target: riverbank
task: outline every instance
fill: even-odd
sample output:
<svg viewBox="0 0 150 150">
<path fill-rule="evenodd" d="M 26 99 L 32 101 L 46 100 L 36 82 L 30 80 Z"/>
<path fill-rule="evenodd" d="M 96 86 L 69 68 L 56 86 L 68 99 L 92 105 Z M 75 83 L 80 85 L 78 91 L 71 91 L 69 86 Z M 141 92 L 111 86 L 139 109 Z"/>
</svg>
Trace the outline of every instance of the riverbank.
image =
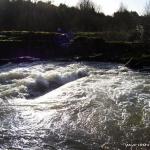
<svg viewBox="0 0 150 150">
<path fill-rule="evenodd" d="M 100 36 L 93 37 L 88 35 L 84 36 L 77 34 L 74 37 L 69 43 L 63 43 L 64 45 L 60 44 L 56 38 L 62 35 L 58 33 L 40 32 L 10 32 L 0 32 L 0 49 L 1 53 L 0 58 L 1 59 L 0 63 L 4 63 L 11 60 L 15 62 L 33 60 L 29 58 L 32 57 L 43 59 L 51 59 L 53 60 L 62 58 L 65 60 L 88 61 L 97 61 L 122 63 L 129 67 L 134 68 L 143 68 L 144 66 L 149 67 L 150 65 L 150 44 L 145 42 L 136 42 L 106 41 Z M 23 56 L 31 56 L 24 59 L 16 59 Z"/>
</svg>

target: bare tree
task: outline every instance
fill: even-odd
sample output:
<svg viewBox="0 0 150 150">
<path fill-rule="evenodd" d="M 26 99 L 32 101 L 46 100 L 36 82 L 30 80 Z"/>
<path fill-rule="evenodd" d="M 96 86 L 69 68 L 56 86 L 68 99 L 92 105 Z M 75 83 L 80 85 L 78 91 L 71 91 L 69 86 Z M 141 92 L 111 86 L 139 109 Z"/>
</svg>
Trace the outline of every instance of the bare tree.
<svg viewBox="0 0 150 150">
<path fill-rule="evenodd" d="M 95 12 L 95 7 L 94 3 L 90 0 L 79 0 L 78 4 L 76 5 L 78 6 L 80 10 L 94 10 Z"/>
<path fill-rule="evenodd" d="M 146 1 L 144 12 L 145 17 L 146 16 L 150 16 L 150 1 L 149 1 L 147 3 Z"/>
<path fill-rule="evenodd" d="M 127 11 L 127 8 L 123 2 L 122 3 L 121 1 L 120 6 L 118 11 L 120 12 L 124 12 Z"/>
</svg>

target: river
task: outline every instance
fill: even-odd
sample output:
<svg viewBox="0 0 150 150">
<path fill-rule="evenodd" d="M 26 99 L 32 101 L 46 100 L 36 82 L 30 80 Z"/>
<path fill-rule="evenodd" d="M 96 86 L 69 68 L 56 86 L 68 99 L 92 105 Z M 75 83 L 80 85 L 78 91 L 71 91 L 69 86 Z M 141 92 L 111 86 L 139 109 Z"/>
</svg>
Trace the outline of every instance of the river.
<svg viewBox="0 0 150 150">
<path fill-rule="evenodd" d="M 120 64 L 103 63 L 95 62 L 58 62 L 39 61 L 31 63 L 22 63 L 16 64 L 10 63 L 0 67 L 0 150 L 11 149 L 36 150 L 99 150 L 104 149 L 117 150 L 130 149 L 132 146 L 127 144 L 141 144 L 142 148 L 146 149 L 150 148 L 150 73 L 134 71 L 127 68 Z M 140 145 L 133 145 L 133 149 L 139 147 L 140 149 Z"/>
</svg>

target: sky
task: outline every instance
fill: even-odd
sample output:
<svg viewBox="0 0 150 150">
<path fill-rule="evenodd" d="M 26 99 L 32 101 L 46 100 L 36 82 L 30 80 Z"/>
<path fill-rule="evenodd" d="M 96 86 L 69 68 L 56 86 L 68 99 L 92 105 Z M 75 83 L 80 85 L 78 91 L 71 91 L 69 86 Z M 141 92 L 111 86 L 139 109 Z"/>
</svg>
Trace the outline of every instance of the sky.
<svg viewBox="0 0 150 150">
<path fill-rule="evenodd" d="M 114 11 L 115 13 L 116 9 L 117 11 L 120 5 L 122 1 L 123 3 L 128 9 L 129 10 L 137 11 L 140 15 L 141 14 L 144 12 L 144 8 L 147 1 L 148 3 L 148 0 L 90 0 L 93 1 L 96 5 L 97 7 L 101 6 L 101 11 L 108 15 L 112 15 Z M 79 0 L 51 0 L 53 4 L 58 5 L 61 3 L 64 3 L 68 5 L 69 6 L 76 6 Z M 47 0 L 42 0 L 45 1 L 49 1 Z"/>
</svg>

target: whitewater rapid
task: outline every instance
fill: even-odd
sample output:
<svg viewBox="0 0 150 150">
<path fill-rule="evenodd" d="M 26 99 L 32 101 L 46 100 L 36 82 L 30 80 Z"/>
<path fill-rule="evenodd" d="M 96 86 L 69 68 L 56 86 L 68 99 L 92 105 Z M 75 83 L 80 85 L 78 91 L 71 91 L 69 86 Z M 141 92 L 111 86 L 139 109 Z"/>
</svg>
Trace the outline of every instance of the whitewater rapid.
<svg viewBox="0 0 150 150">
<path fill-rule="evenodd" d="M 92 150 L 109 149 L 113 150 L 127 148 L 125 144 L 138 143 L 143 143 L 148 144 L 143 148 L 147 148 L 150 143 L 150 74 L 146 72 L 140 72 L 131 70 L 119 64 L 102 63 L 94 62 L 55 62 L 39 61 L 32 63 L 8 64 L 0 67 L 0 145 L 0 149 L 23 149 L 27 150 L 31 149 L 66 150 Z"/>
</svg>

